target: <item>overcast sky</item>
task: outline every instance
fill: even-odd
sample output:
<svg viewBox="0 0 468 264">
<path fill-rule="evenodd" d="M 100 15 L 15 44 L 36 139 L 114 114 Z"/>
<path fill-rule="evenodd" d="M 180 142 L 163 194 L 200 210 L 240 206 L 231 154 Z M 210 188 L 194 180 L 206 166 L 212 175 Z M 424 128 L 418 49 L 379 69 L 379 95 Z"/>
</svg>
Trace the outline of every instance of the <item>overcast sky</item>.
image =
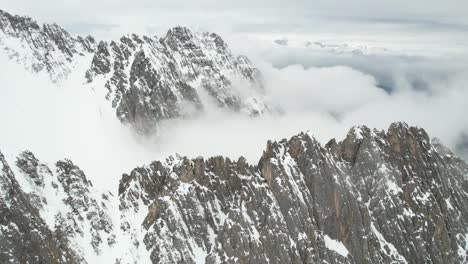
<svg viewBox="0 0 468 264">
<path fill-rule="evenodd" d="M 43 22 L 57 22 L 74 31 L 91 33 L 116 28 L 120 31 L 134 30 L 161 32 L 172 26 L 180 24 L 216 31 L 231 32 L 286 33 L 296 32 L 302 33 L 333 30 L 338 31 L 350 31 L 350 24 L 362 24 L 358 27 L 352 26 L 353 30 L 371 31 L 369 29 L 380 30 L 394 26 L 408 29 L 452 31 L 460 32 L 468 29 L 468 0 L 414 0 L 410 1 L 400 0 L 384 1 L 362 0 L 349 1 L 333 0 L 243 0 L 231 1 L 199 0 L 195 1 L 161 0 L 45 0 L 38 1 L 24 0 L 0 0 L 0 6 L 8 12 L 29 15 Z"/>
</svg>

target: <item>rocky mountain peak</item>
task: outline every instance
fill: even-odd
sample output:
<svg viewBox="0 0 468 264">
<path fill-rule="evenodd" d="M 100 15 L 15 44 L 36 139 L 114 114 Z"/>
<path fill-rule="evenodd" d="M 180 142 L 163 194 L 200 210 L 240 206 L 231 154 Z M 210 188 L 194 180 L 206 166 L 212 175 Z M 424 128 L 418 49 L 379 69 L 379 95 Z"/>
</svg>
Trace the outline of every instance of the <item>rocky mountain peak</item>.
<svg viewBox="0 0 468 264">
<path fill-rule="evenodd" d="M 38 160 L 31 151 L 25 151 L 21 153 L 20 153 L 16 161 L 16 165 L 24 174 L 29 176 L 32 181 L 38 186 L 40 187 L 44 187 L 44 175 L 40 172 L 41 168 Z"/>
<path fill-rule="evenodd" d="M 178 50 L 178 47 L 181 47 L 192 48 L 193 46 L 192 40 L 194 39 L 194 33 L 189 29 L 185 27 L 179 26 L 173 28 L 168 30 L 164 39 L 167 44 L 174 50 Z M 184 46 L 187 45 L 189 46 Z"/>
<path fill-rule="evenodd" d="M 116 109 L 117 117 L 122 121 L 134 125 L 139 131 L 148 132 L 158 120 L 178 117 L 186 114 L 185 105 L 190 103 L 194 109 L 201 110 L 204 103 L 200 98 L 200 93 L 206 93 L 214 98 L 220 107 L 230 108 L 235 111 L 243 109 L 250 113 L 260 114 L 265 111 L 266 107 L 260 100 L 247 98 L 243 99 L 232 85 L 234 81 L 245 80 L 245 85 L 252 86 L 252 93 L 256 93 L 261 81 L 258 77 L 258 72 L 245 57 L 235 58 L 218 35 L 206 33 L 196 33 L 184 27 L 176 27 L 169 30 L 165 37 L 161 38 L 132 35 L 122 37 L 119 42 L 112 41 L 110 44 L 105 42 L 100 43 L 92 61 L 91 67 L 86 74 L 89 83 L 93 83 L 94 79 L 105 78 L 105 86 L 108 90 L 107 98 Z M 252 102 L 256 103 L 255 107 L 251 106 Z"/>
<path fill-rule="evenodd" d="M 49 74 L 50 78 L 55 82 L 65 79 L 74 67 L 76 60 L 92 50 L 92 39 L 88 38 L 78 40 L 74 38 L 64 29 L 56 24 L 46 24 L 40 25 L 34 20 L 28 17 L 18 16 L 14 16 L 4 11 L 0 11 L 0 28 L 2 31 L 0 35 L 0 46 L 9 57 L 24 65 L 26 69 L 36 72 L 40 72 L 44 71 Z"/>
<path fill-rule="evenodd" d="M 118 189 L 102 191 L 93 186 L 91 177 L 72 160 L 65 159 L 49 164 L 42 161 L 30 151 L 24 151 L 15 157 L 0 155 L 0 263 L 7 263 L 361 263 L 466 263 L 468 254 L 468 165 L 437 140 L 431 140 L 424 129 L 394 122 L 385 132 L 359 125 L 351 128 L 341 142 L 333 138 L 324 146 L 308 132 L 277 141 L 269 141 L 257 165 L 250 164 L 242 157 L 236 160 L 221 156 L 192 158 L 176 155 L 135 168 L 122 175 L 98 175 L 110 179 L 120 178 Z M 162 37 L 127 35 L 112 41 L 100 41 L 90 37 L 75 37 L 56 24 L 40 25 L 30 18 L 11 15 L 0 10 L 0 48 L 10 57 L 34 72 L 44 71 L 58 84 L 81 64 L 86 66 L 83 72 L 88 88 L 103 89 L 118 118 L 143 133 L 151 132 L 159 121 L 189 115 L 194 111 L 204 111 L 208 98 L 221 108 L 257 115 L 270 110 L 262 100 L 262 75 L 246 57 L 234 55 L 221 37 L 213 33 L 195 32 L 183 27 L 175 27 Z"/>
<path fill-rule="evenodd" d="M 331 263 L 415 263 L 429 261 L 433 263 L 454 263 L 466 261 L 468 234 L 468 207 L 468 165 L 459 159 L 440 151 L 440 143 L 431 143 L 425 130 L 402 123 L 394 123 L 384 132 L 363 126 L 353 127 L 342 141 L 332 140 L 323 147 L 310 133 L 303 133 L 278 141 L 269 141 L 257 166 L 249 165 L 243 157 L 235 161 L 222 156 L 192 159 L 176 155 L 136 168 L 122 176 L 116 195 L 96 191 L 83 172 L 69 160 L 56 162 L 55 171 L 49 169 L 29 152 L 21 153 L 12 171 L 2 155 L 0 182 L 3 191 L 0 202 L 5 210 L 14 210 L 9 215 L 34 214 L 42 235 L 60 231 L 62 244 L 71 260 L 81 262 L 123 246 L 127 247 L 128 252 L 116 252 L 111 256 L 119 263 L 145 262 L 232 263 L 308 263 L 324 261 Z M 0 249 L 18 243 L 6 234 L 15 229 L 5 228 L 1 232 Z M 56 218 L 48 218 L 46 207 L 58 201 L 64 209 L 51 214 Z M 38 249 L 39 255 L 51 249 L 44 242 Z M 8 223 L 22 224 L 23 218 L 7 218 Z M 16 201 L 14 197 L 24 197 L 14 207 L 8 206 Z M 56 198 L 40 190 L 54 190 Z M 27 181 L 16 181 L 26 175 Z M 11 251 L 13 257 L 20 253 Z M 119 218 L 109 217 L 118 214 Z"/>
<path fill-rule="evenodd" d="M 17 36 L 24 32 L 38 32 L 41 28 L 37 22 L 31 18 L 16 15 L 12 15 L 7 12 L 0 10 L 0 27 L 4 33 L 12 35 Z"/>
<path fill-rule="evenodd" d="M 163 38 L 133 35 L 122 36 L 119 40 L 105 41 L 96 40 L 92 37 L 73 36 L 57 24 L 47 24 L 41 25 L 27 17 L 14 16 L 2 11 L 0 15 L 0 47 L 11 58 L 22 64 L 32 72 L 47 72 L 53 81 L 59 83 L 80 65 L 89 65 L 82 76 L 93 90 L 104 89 L 107 93 L 105 97 L 116 111 L 116 116 L 121 122 L 130 124 L 138 131 L 145 134 L 153 132 L 161 120 L 181 117 L 204 109 L 203 105 L 214 102 L 220 107 L 242 112 L 248 115 L 258 115 L 270 110 L 262 100 L 262 80 L 259 72 L 246 57 L 232 54 L 225 42 L 215 33 L 195 32 L 185 27 L 173 27 Z M 209 102 L 202 102 L 200 94 L 207 94 Z"/>
<path fill-rule="evenodd" d="M 455 159 L 444 158 L 430 142 L 424 130 L 401 123 L 393 123 L 386 132 L 363 127 L 353 127 L 342 142 L 331 141 L 325 148 L 307 132 L 276 142 L 269 141 L 258 166 L 250 166 L 242 159 L 236 162 L 220 157 L 205 160 L 178 158 L 168 163 L 156 163 L 159 169 L 141 168 L 131 171 L 145 176 L 145 185 L 150 186 L 151 179 L 158 179 L 157 191 L 144 191 L 149 210 L 145 223 L 146 229 L 152 227 L 156 230 L 147 235 L 162 243 L 152 251 L 152 262 L 196 259 L 195 248 L 203 249 L 205 259 L 208 263 L 245 261 L 250 262 L 263 262 L 261 256 L 273 256 L 279 262 L 306 263 L 324 260 L 351 263 L 417 262 L 424 259 L 439 263 L 464 260 L 465 256 L 464 244 L 466 240 L 467 224 L 452 220 L 465 209 L 458 201 L 467 199 L 467 180 L 468 166 Z M 177 242 L 177 249 L 167 240 L 163 226 L 185 239 L 197 238 L 192 242 Z M 127 205 L 128 191 L 121 183 L 120 198 Z M 127 186 L 137 186 L 140 179 L 134 177 L 132 185 L 129 177 L 123 176 Z M 222 207 L 221 211 L 205 211 L 203 207 L 214 208 Z M 212 232 L 216 235 L 214 240 L 203 236 Z M 460 245 L 458 250 L 446 246 L 454 243 Z M 223 215 L 222 226 L 216 220 L 219 215 Z M 181 225 L 189 225 L 190 229 L 177 229 Z M 193 212 L 188 212 L 185 208 L 198 208 Z M 419 234 L 416 242 L 412 242 L 415 233 Z M 270 245 L 270 249 L 255 245 Z M 168 254 L 178 249 L 178 254 Z M 176 218 L 179 213 L 184 218 Z M 213 219 L 214 223 L 203 219 Z M 440 240 L 432 240 L 432 235 Z M 281 250 L 274 245 L 282 245 Z M 395 147 L 398 141 L 401 147 Z"/>
<path fill-rule="evenodd" d="M 430 140 L 427 134 L 423 129 L 414 127 L 410 127 L 404 123 L 395 123 L 390 126 L 386 135 L 386 138 L 394 152 L 402 154 L 407 153 L 414 156 L 417 152 L 417 148 L 421 147 L 426 149 L 430 147 Z"/>
</svg>

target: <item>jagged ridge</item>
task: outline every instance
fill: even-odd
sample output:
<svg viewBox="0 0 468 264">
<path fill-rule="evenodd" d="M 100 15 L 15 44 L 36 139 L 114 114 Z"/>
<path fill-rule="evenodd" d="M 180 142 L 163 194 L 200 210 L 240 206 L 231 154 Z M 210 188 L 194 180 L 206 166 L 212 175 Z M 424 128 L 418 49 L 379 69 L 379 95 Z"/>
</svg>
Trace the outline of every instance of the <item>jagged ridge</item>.
<svg viewBox="0 0 468 264">
<path fill-rule="evenodd" d="M 262 100 L 263 88 L 261 74 L 246 57 L 233 55 L 221 37 L 213 33 L 201 33 L 193 32 L 183 26 L 170 29 L 162 38 L 134 35 L 124 36 L 117 41 L 96 41 L 92 36 L 74 38 L 65 30 L 56 24 L 45 24 L 41 26 L 29 17 L 14 16 L 0 10 L 0 46 L 10 58 L 14 59 L 33 72 L 47 72 L 53 81 L 58 82 L 64 79 L 81 64 L 87 65 L 83 77 L 91 88 L 99 91 L 105 89 L 107 99 L 116 110 L 116 115 L 121 122 L 131 124 L 139 131 L 145 133 L 151 132 L 160 120 L 183 116 L 200 110 L 211 101 L 219 107 L 244 112 L 249 115 L 258 115 L 270 109 Z"/>
<path fill-rule="evenodd" d="M 302 133 L 287 140 L 269 142 L 258 164 L 250 165 L 241 157 L 237 162 L 223 157 L 189 159 L 178 156 L 170 157 L 164 162 L 156 161 L 122 176 L 117 195 L 100 200 L 104 205 L 89 212 L 101 211 L 110 216 L 110 210 L 118 210 L 120 218 L 108 224 L 107 229 L 92 225 L 82 232 L 115 238 L 101 241 L 91 255 L 98 256 L 109 249 L 125 247 L 125 251 L 114 251 L 111 262 L 115 259 L 121 263 L 145 262 L 164 263 L 180 262 L 193 263 L 382 263 L 396 262 L 401 263 L 460 263 L 466 261 L 468 232 L 468 165 L 436 141 L 431 142 L 425 130 L 396 122 L 386 131 L 372 130 L 366 127 L 354 127 L 342 142 L 332 140 L 324 147 L 308 133 Z M 43 186 L 42 181 L 33 168 L 43 166 L 37 161 L 20 162 L 31 155 L 22 154 L 16 165 L 29 180 L 27 184 L 12 184 L 18 175 L 7 169 L 8 165 L 1 155 L 3 167 L 0 177 L 2 190 L 14 189 L 18 193 L 27 186 Z M 57 163 L 58 181 L 63 184 L 68 179 L 83 179 L 77 168 L 69 170 Z M 9 209 L 28 211 L 38 207 L 32 198 L 25 198 L 23 203 Z M 11 228 L 2 227 L 0 248 L 13 240 L 8 234 Z M 74 248 L 68 251 L 88 261 L 91 257 Z M 77 189 L 91 189 L 86 180 L 77 181 Z M 8 204 L 13 197 L 2 195 L 1 204 Z M 42 196 L 33 190 L 25 193 L 24 197 Z M 112 200 L 119 204 L 118 209 L 107 206 Z M 81 236 L 76 232 L 70 238 L 71 243 Z M 45 245 L 38 253 L 49 252 Z M 39 254 L 35 252 L 24 252 L 25 256 Z M 11 219 L 5 226 L 19 220 Z M 93 247 L 93 239 L 86 242 Z M 39 234 L 48 234 L 47 228 Z M 15 253 L 10 258 L 20 258 Z"/>
</svg>

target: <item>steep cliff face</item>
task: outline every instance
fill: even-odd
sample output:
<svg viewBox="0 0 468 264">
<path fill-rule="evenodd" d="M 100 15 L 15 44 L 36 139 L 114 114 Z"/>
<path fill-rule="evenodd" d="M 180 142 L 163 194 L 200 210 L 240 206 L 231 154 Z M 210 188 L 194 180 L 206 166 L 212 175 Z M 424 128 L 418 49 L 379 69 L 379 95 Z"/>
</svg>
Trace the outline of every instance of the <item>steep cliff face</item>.
<svg viewBox="0 0 468 264">
<path fill-rule="evenodd" d="M 385 132 L 355 126 L 340 143 L 334 139 L 323 146 L 307 132 L 276 142 L 269 142 L 258 164 L 249 164 L 242 157 L 236 161 L 223 157 L 189 159 L 181 156 L 174 156 L 135 169 L 121 177 L 118 190 L 103 191 L 95 189 L 83 170 L 67 158 L 52 164 L 44 164 L 31 151 L 24 151 L 16 157 L 0 155 L 0 262 L 11 263 L 462 263 L 468 262 L 468 165 L 437 140 L 431 140 L 423 129 L 395 122 Z M 260 73 L 245 57 L 234 56 L 221 38 L 213 33 L 197 33 L 182 27 L 172 28 L 164 37 L 126 36 L 117 41 L 97 42 L 91 37 L 73 37 L 57 25 L 40 25 L 30 18 L 16 16 L 0 11 L 0 46 L 7 55 L 32 71 L 46 73 L 58 84 L 81 64 L 86 65 L 83 77 L 89 88 L 103 89 L 118 118 L 144 133 L 150 132 L 159 121 L 202 111 L 213 102 L 218 107 L 257 115 L 269 109 L 261 100 L 262 84 Z M 111 180 L 120 175 L 101 175 Z"/>
<path fill-rule="evenodd" d="M 331 141 L 323 148 L 311 135 L 303 133 L 281 142 L 269 142 L 258 166 L 248 166 L 242 158 L 237 162 L 221 157 L 190 160 L 185 158 L 165 163 L 156 162 L 147 167 L 137 169 L 122 178 L 119 192 L 121 207 L 149 211 L 144 221 L 145 242 L 153 262 L 198 262 L 202 260 L 208 263 L 314 263 L 324 261 L 331 263 L 458 263 L 466 261 L 468 225 L 467 219 L 468 180 L 468 165 L 442 149 L 440 144 L 432 145 L 424 130 L 396 122 L 385 132 L 362 127 L 353 128 L 342 142 Z"/>
<path fill-rule="evenodd" d="M 58 161 L 52 168 L 42 163 L 30 152 L 24 152 L 14 161 L 8 161 L 1 155 L 1 204 L 0 255 L 3 262 L 91 263 L 98 261 L 125 263 L 313 263 L 321 262 L 334 263 L 462 263 L 467 261 L 468 246 L 468 165 L 456 157 L 438 141 L 431 142 L 424 130 L 401 123 L 393 123 L 387 131 L 372 130 L 366 127 L 353 127 L 341 143 L 334 140 L 323 146 L 307 132 L 278 142 L 269 142 L 258 164 L 250 165 L 242 158 L 235 161 L 222 157 L 188 159 L 180 156 L 172 156 L 163 161 L 156 161 L 122 176 L 118 191 L 109 193 L 96 190 L 80 169 L 69 160 Z"/>
<path fill-rule="evenodd" d="M 184 27 L 177 27 L 168 31 L 166 35 L 161 38 L 132 35 L 123 37 L 117 42 L 100 42 L 90 68 L 86 74 L 89 83 L 97 80 L 105 82 L 105 86 L 108 90 L 107 97 L 116 108 L 118 117 L 123 122 L 127 121 L 134 124 L 141 130 L 149 130 L 144 124 L 154 124 L 154 121 L 176 117 L 201 110 L 206 103 L 213 103 L 219 107 L 226 108 L 236 111 L 243 111 L 250 115 L 262 114 L 268 108 L 255 97 L 261 94 L 262 88 L 260 73 L 252 65 L 248 59 L 242 56 L 236 57 L 232 54 L 223 40 L 217 35 L 213 33 L 195 33 Z M 235 86 L 243 86 L 247 93 Z"/>
<path fill-rule="evenodd" d="M 94 255 L 100 255 L 101 249 L 111 246 L 115 243 L 113 233 L 114 226 L 107 211 L 110 193 L 100 193 L 94 189 L 82 171 L 69 160 L 57 161 L 52 171 L 47 165 L 43 164 L 29 151 L 25 151 L 18 156 L 14 164 L 9 165 L 4 156 L 0 154 L 1 171 L 0 176 L 0 213 L 1 217 L 0 240 L 0 259 L 2 263 L 85 263 Z"/>
<path fill-rule="evenodd" d="M 139 131 L 145 133 L 151 132 L 160 120 L 180 117 L 203 110 L 208 105 L 243 112 L 248 115 L 258 115 L 270 110 L 262 99 L 263 88 L 261 74 L 245 56 L 234 56 L 221 37 L 213 33 L 201 33 L 193 32 L 184 27 L 171 28 L 163 38 L 133 35 L 125 36 L 116 41 L 97 41 L 92 37 L 73 37 L 66 30 L 55 24 L 40 25 L 31 18 L 11 15 L 0 10 L 0 48 L 11 58 L 17 61 L 33 72 L 44 72 L 60 85 L 60 81 L 67 79 L 71 72 L 85 69 L 82 74 L 90 89 L 100 90 L 105 89 L 106 98 L 116 110 L 116 116 L 121 121 L 132 125 Z"/>
</svg>

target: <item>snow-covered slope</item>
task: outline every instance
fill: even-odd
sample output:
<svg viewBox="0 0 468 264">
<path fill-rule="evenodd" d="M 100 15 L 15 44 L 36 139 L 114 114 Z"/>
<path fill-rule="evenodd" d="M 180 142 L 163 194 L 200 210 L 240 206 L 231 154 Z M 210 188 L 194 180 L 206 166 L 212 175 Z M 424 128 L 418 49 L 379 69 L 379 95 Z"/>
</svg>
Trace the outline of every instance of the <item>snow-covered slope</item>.
<svg viewBox="0 0 468 264">
<path fill-rule="evenodd" d="M 95 40 L 91 37 L 81 38 L 83 37 L 74 38 L 67 32 L 57 24 L 48 24 L 40 25 L 31 18 L 12 15 L 4 11 L 0 10 L 0 48 L 11 58 L 24 65 L 27 69 L 37 72 L 46 71 L 54 82 L 64 79 L 73 70 L 77 57 L 83 56 L 88 53 L 92 53 L 95 48 Z"/>
<path fill-rule="evenodd" d="M 92 37 L 73 37 L 66 30 L 55 24 L 40 25 L 31 18 L 11 15 L 0 10 L 0 50 L 33 72 L 47 72 L 58 85 L 84 60 L 89 64 L 83 75 L 83 82 L 87 83 L 88 89 L 104 89 L 107 93 L 106 98 L 116 110 L 116 115 L 122 122 L 131 124 L 140 132 L 151 132 L 160 120 L 178 117 L 195 113 L 210 105 L 244 112 L 248 115 L 257 115 L 269 110 L 262 98 L 263 85 L 260 73 L 245 56 L 234 56 L 220 36 L 213 33 L 201 33 L 193 32 L 184 27 L 171 28 L 163 38 L 132 35 L 123 37 L 117 41 L 97 41 Z"/>
<path fill-rule="evenodd" d="M 134 35 L 122 37 L 118 42 L 100 42 L 90 68 L 86 74 L 88 80 L 91 84 L 105 82 L 104 86 L 108 89 L 107 98 L 117 110 L 117 115 L 120 120 L 132 122 L 140 130 L 151 129 L 145 126 L 158 120 L 177 117 L 182 115 L 189 114 L 195 110 L 200 110 L 207 104 L 214 104 L 220 107 L 245 112 L 250 115 L 257 115 L 268 109 L 257 97 L 262 94 L 262 85 L 260 73 L 252 65 L 246 57 L 242 56 L 235 57 L 230 51 L 224 41 L 217 35 L 213 33 L 195 33 L 184 27 L 177 27 L 168 31 L 165 37 L 159 38 L 155 37 L 151 38 Z"/>
<path fill-rule="evenodd" d="M 243 158 L 233 161 L 222 156 L 191 159 L 177 155 L 136 168 L 122 175 L 115 175 L 116 160 L 109 169 L 107 163 L 91 160 L 101 169 L 92 178 L 101 177 L 104 181 L 121 177 L 118 187 L 104 192 L 95 187 L 86 173 L 74 161 L 67 159 L 52 163 L 41 162 L 30 150 L 13 157 L 10 149 L 0 149 L 0 183 L 0 263 L 455 263 L 466 263 L 468 258 L 468 165 L 437 140 L 431 140 L 423 129 L 395 122 L 385 132 L 355 126 L 340 143 L 333 139 L 324 146 L 306 132 L 278 142 L 269 142 L 258 164 L 251 165 Z M 92 119 L 95 111 L 85 114 L 82 107 L 96 106 L 102 116 L 108 112 L 99 102 L 84 104 L 99 94 L 115 109 L 118 119 L 142 132 L 151 132 L 159 121 L 191 114 L 216 107 L 256 115 L 269 110 L 261 98 L 263 86 L 258 70 L 243 56 L 234 56 L 220 37 L 211 33 L 197 33 L 183 27 L 172 28 L 164 37 L 126 36 L 117 41 L 96 41 L 91 37 L 73 37 L 57 25 L 39 25 L 31 19 L 0 12 L 0 47 L 6 55 L 31 71 L 47 73 L 58 86 L 78 75 L 91 95 L 53 97 L 62 103 L 50 107 L 54 111 L 65 110 L 58 106 L 69 104 L 79 114 L 72 117 L 66 113 L 54 123 L 74 129 L 81 118 Z M 42 111 L 40 96 L 50 96 L 52 91 L 32 93 L 26 90 L 17 93 L 10 108 L 22 108 L 15 102 L 31 96 L 28 107 L 36 110 L 30 123 L 17 116 L 10 120 L 7 134 L 30 144 L 27 135 L 56 127 L 45 126 L 48 111 Z M 79 137 L 103 139 L 117 130 L 100 131 L 100 125 L 74 133 Z M 68 141 L 83 142 L 66 134 L 62 142 L 69 149 Z M 92 142 L 85 151 L 84 155 L 96 149 Z M 26 122 L 26 126 L 12 126 L 15 121 Z M 114 150 L 111 140 L 105 147 Z"/>
<path fill-rule="evenodd" d="M 189 159 L 181 156 L 175 156 L 137 168 L 122 176 L 118 193 L 101 193 L 94 189 L 81 170 L 69 160 L 59 161 L 52 167 L 43 164 L 29 152 L 22 153 L 15 161 L 6 159 L 1 155 L 0 194 L 1 225 L 0 234 L 0 260 L 8 262 L 87 263 L 178 263 L 429 263 L 462 263 L 467 260 L 468 222 L 468 165 L 454 155 L 437 141 L 431 141 L 424 130 L 401 123 L 394 123 L 385 131 L 372 130 L 366 127 L 353 127 L 342 142 L 332 140 L 324 147 L 306 132 L 278 142 L 269 142 L 258 165 L 250 165 L 242 158 L 235 162 L 223 157 Z M 27 250 L 23 244 L 32 245 Z"/>
</svg>

